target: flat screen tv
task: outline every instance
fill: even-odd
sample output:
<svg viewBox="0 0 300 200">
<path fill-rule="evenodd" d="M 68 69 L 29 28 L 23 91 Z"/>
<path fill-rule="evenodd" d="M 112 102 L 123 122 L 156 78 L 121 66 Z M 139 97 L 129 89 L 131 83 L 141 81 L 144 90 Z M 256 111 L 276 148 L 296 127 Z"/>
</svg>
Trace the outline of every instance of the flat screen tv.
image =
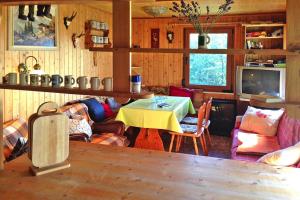
<svg viewBox="0 0 300 200">
<path fill-rule="evenodd" d="M 284 100 L 285 98 L 286 71 L 286 68 L 278 68 L 256 67 L 250 67 L 238 66 L 237 69 L 236 80 L 236 84 L 237 94 L 245 98 L 251 98 L 251 95 L 266 95 L 275 96 L 280 98 Z"/>
</svg>

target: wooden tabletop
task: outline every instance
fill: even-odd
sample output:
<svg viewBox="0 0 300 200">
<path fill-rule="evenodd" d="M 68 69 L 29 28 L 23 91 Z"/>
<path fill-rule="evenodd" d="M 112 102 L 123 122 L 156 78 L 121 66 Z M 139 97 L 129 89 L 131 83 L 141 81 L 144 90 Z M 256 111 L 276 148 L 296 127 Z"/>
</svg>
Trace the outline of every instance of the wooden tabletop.
<svg viewBox="0 0 300 200">
<path fill-rule="evenodd" d="M 40 199 L 70 199 L 74 200 L 79 199 L 133 199 L 152 199 L 156 200 L 167 199 L 173 200 L 178 199 L 231 199 L 255 200 L 262 199 L 282 199 L 289 200 L 300 199 L 299 182 L 300 170 L 293 168 L 284 168 L 278 169 L 262 164 L 251 163 L 222 159 L 156 151 L 82 143 L 71 142 L 70 158 L 71 168 L 38 177 L 31 176 L 28 171 L 30 163 L 26 156 L 21 157 L 5 166 L 5 171 L 0 172 L 0 199 Z"/>
</svg>

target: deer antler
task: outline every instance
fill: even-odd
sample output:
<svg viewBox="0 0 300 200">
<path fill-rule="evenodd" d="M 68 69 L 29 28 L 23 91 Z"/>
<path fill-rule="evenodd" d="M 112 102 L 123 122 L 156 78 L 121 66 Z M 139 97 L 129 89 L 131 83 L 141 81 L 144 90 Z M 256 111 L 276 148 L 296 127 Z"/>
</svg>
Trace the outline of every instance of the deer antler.
<svg viewBox="0 0 300 200">
<path fill-rule="evenodd" d="M 79 38 L 83 36 L 86 35 L 86 32 L 83 32 L 75 37 Z"/>
<path fill-rule="evenodd" d="M 72 15 L 69 19 L 71 22 L 76 16 L 77 14 L 78 13 L 73 11 Z"/>
</svg>

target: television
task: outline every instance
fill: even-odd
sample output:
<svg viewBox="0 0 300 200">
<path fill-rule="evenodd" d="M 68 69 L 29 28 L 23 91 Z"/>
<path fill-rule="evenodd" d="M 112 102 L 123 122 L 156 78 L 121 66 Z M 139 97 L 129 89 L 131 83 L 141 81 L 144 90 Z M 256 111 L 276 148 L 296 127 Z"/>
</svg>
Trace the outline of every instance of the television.
<svg viewBox="0 0 300 200">
<path fill-rule="evenodd" d="M 252 95 L 268 95 L 277 97 L 285 100 L 285 96 L 286 74 L 286 68 L 262 67 L 252 67 L 238 66 L 236 76 L 236 90 L 237 94 L 241 96 L 242 98 L 246 98 L 250 99 Z"/>
</svg>

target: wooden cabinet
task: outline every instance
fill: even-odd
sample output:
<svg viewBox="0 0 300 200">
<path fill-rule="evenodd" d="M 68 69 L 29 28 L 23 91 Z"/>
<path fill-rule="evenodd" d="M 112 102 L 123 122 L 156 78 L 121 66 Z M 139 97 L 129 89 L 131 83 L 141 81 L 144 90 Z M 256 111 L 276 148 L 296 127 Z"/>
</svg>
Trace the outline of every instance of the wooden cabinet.
<svg viewBox="0 0 300 200">
<path fill-rule="evenodd" d="M 107 23 L 93 20 L 89 20 L 89 21 L 85 23 L 85 45 L 87 49 L 97 47 L 107 48 L 111 47 L 111 43 L 109 39 L 109 28 Z"/>
<path fill-rule="evenodd" d="M 275 23 L 277 24 L 244 24 L 245 30 L 245 49 L 273 49 L 286 50 L 286 24 Z M 273 66 L 269 64 L 278 64 L 275 66 L 285 66 L 285 61 L 286 57 L 283 55 L 250 55 L 246 54 L 245 57 L 245 66 Z"/>
</svg>

